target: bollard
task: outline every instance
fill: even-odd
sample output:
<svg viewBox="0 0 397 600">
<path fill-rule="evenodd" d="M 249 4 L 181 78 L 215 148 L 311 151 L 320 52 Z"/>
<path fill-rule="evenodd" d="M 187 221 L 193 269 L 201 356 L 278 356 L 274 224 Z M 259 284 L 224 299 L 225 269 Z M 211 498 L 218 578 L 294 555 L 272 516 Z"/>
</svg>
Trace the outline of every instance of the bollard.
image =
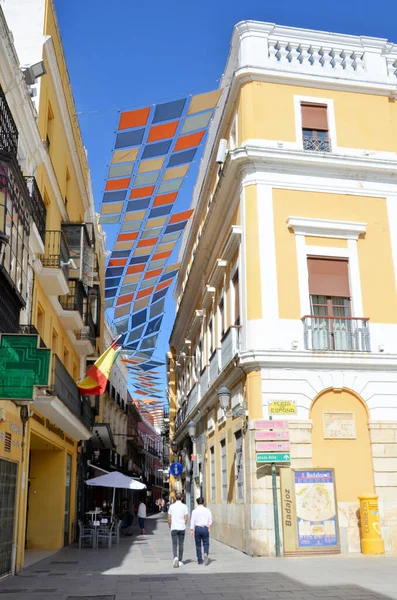
<svg viewBox="0 0 397 600">
<path fill-rule="evenodd" d="M 381 536 L 379 520 L 378 501 L 378 496 L 374 494 L 369 494 L 367 495 L 358 497 L 360 504 L 361 536 L 361 549 L 363 554 L 385 554 L 384 542 Z"/>
</svg>

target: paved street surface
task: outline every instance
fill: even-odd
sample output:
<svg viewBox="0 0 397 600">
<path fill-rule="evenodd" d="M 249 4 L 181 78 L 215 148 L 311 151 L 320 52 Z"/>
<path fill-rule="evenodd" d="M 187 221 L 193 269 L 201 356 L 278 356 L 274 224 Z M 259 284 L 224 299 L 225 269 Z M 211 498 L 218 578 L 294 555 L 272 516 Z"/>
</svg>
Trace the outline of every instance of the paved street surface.
<svg viewBox="0 0 397 600">
<path fill-rule="evenodd" d="M 190 536 L 186 535 L 185 552 L 186 565 L 177 569 L 172 568 L 171 541 L 165 515 L 157 515 L 146 520 L 146 536 L 139 536 L 136 522 L 133 537 L 121 539 L 120 544 L 110 550 L 106 548 L 80 550 L 73 545 L 24 570 L 20 575 L 0 580 L 0 600 L 32 599 L 65 600 L 201 600 L 278 600 L 282 599 L 363 600 L 397 600 L 397 557 L 336 556 L 316 558 L 252 558 L 212 540 L 210 549 L 211 564 L 207 567 L 196 564 L 194 546 Z"/>
</svg>

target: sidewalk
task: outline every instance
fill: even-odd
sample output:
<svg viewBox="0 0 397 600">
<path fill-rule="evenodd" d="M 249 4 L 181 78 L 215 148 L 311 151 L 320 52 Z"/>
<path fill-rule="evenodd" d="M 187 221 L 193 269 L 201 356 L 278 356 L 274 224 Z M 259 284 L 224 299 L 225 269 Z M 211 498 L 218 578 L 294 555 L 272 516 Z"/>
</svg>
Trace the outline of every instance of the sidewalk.
<svg viewBox="0 0 397 600">
<path fill-rule="evenodd" d="M 165 515 L 156 515 L 147 519 L 144 536 L 139 535 L 138 526 L 134 523 L 134 536 L 121 539 L 120 544 L 109 549 L 79 549 L 75 546 L 68 547 L 21 572 L 18 576 L 0 581 L 0 599 L 5 600 L 128 600 L 279 600 L 283 599 L 300 600 L 348 600 L 397 600 L 397 557 L 332 556 L 317 558 L 253 558 L 213 540 L 210 547 L 211 564 L 207 567 L 196 565 L 194 542 L 187 531 L 185 542 L 184 566 L 177 569 L 172 568 L 172 545 Z"/>
</svg>

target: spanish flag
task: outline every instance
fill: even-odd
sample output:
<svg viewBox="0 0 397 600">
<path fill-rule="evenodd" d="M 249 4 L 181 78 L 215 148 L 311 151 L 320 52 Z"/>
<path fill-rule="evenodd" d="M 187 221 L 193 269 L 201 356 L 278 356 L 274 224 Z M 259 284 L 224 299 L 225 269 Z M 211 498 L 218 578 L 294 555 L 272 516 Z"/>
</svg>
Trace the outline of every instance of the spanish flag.
<svg viewBox="0 0 397 600">
<path fill-rule="evenodd" d="M 122 347 L 117 348 L 117 343 L 120 336 L 119 336 L 88 370 L 85 378 L 77 384 L 80 392 L 83 395 L 100 395 L 104 393 L 109 379 L 112 367 Z"/>
</svg>

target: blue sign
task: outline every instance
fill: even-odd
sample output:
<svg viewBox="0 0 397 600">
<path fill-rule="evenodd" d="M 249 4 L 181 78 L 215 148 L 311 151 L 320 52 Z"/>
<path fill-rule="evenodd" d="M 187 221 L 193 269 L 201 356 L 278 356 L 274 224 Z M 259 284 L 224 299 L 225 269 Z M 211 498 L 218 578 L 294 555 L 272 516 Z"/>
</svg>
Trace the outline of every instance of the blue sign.
<svg viewBox="0 0 397 600">
<path fill-rule="evenodd" d="M 174 477 L 178 477 L 182 474 L 183 470 L 183 465 L 179 462 L 175 462 L 170 465 L 170 472 Z"/>
<path fill-rule="evenodd" d="M 333 547 L 338 546 L 338 536 L 337 509 L 335 493 L 335 484 L 333 471 L 329 469 L 311 469 L 307 470 L 295 470 L 294 475 L 298 538 L 298 544 L 300 548 Z"/>
</svg>

